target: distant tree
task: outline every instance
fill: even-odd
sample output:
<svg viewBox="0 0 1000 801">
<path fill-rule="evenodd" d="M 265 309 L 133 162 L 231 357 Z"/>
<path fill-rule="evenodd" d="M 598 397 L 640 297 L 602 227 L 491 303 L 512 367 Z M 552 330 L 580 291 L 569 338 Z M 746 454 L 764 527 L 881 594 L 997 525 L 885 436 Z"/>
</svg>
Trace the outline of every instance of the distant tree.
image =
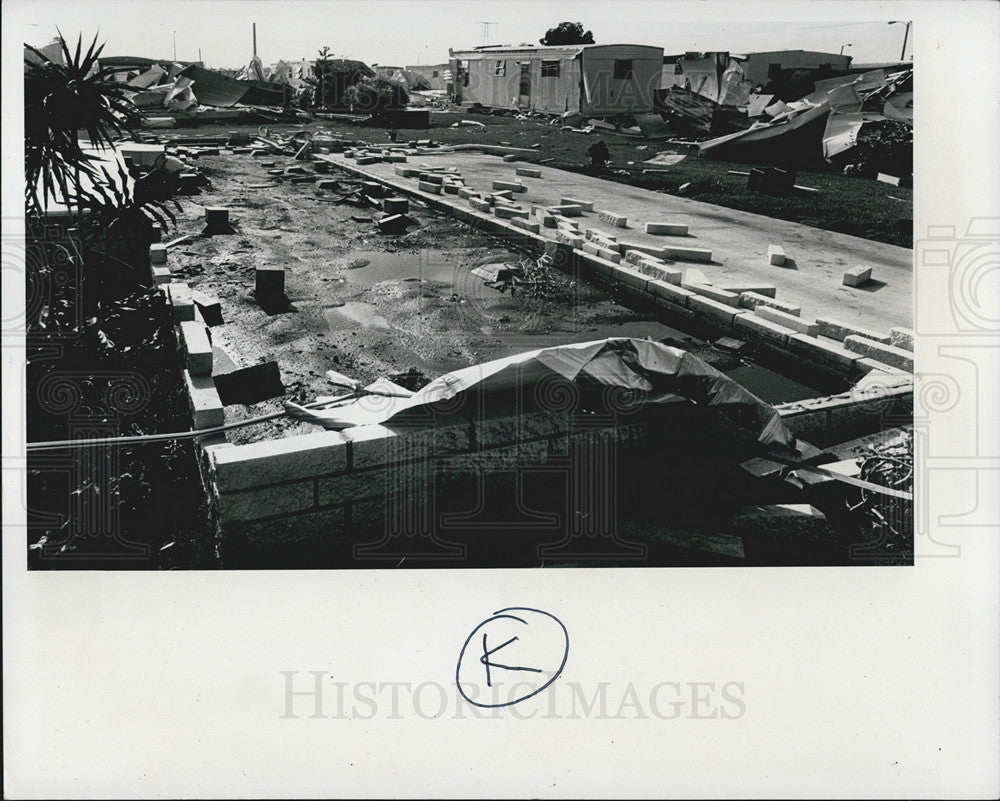
<svg viewBox="0 0 1000 801">
<path fill-rule="evenodd" d="M 405 108 L 410 98 L 404 83 L 394 81 L 378 76 L 367 76 L 348 88 L 344 94 L 344 99 L 353 112 L 367 112 L 376 118 L 384 116 L 386 111 Z"/>
<path fill-rule="evenodd" d="M 560 45 L 591 44 L 595 43 L 592 32 L 584 30 L 580 22 L 567 22 L 560 23 L 557 27 L 548 29 L 544 37 L 538 41 L 543 45 Z"/>
</svg>

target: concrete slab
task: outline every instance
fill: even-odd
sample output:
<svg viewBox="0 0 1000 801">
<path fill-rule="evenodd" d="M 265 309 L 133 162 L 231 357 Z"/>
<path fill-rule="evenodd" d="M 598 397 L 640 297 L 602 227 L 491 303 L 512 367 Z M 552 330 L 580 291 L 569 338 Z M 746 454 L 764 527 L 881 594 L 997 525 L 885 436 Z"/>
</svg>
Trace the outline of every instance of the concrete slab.
<svg viewBox="0 0 1000 801">
<path fill-rule="evenodd" d="M 662 246 L 663 238 L 644 233 L 645 222 L 674 218 L 684 219 L 693 233 L 687 240 L 692 246 L 710 252 L 712 261 L 703 268 L 716 283 L 759 282 L 764 278 L 777 287 L 778 294 L 786 303 L 806 308 L 811 316 L 826 315 L 866 327 L 912 326 L 912 250 L 653 191 L 548 167 L 543 181 L 529 186 L 526 201 L 544 207 L 561 206 L 564 199 L 599 197 L 603 207 L 612 208 L 634 222 L 628 238 Z M 489 155 L 465 152 L 423 153 L 424 159 L 458 167 L 471 188 L 488 193 L 493 180 L 509 177 L 510 167 Z M 415 187 L 393 175 L 393 164 L 377 163 L 360 169 L 340 154 L 317 156 L 355 173 L 375 177 L 396 187 L 400 194 L 414 194 Z M 845 269 L 854 263 L 872 266 L 884 287 L 848 288 L 839 283 Z M 792 246 L 799 255 L 793 268 L 764 273 L 768 246 L 777 242 Z M 590 216 L 587 222 L 613 235 L 619 230 Z M 443 199 L 463 211 L 464 203 L 450 195 Z"/>
</svg>

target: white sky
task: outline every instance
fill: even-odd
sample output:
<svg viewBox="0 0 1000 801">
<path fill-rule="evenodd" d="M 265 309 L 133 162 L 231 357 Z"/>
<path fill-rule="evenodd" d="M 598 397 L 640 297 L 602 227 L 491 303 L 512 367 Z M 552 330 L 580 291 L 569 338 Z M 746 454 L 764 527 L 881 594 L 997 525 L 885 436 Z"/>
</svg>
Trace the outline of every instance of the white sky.
<svg viewBox="0 0 1000 801">
<path fill-rule="evenodd" d="M 280 59 L 313 58 L 320 47 L 329 45 L 333 55 L 382 64 L 440 63 L 447 60 L 448 47 L 465 48 L 483 43 L 483 22 L 493 22 L 491 44 L 535 43 L 547 29 L 564 20 L 579 21 L 594 33 L 597 43 L 632 43 L 662 46 L 667 53 L 716 50 L 742 51 L 800 49 L 839 53 L 842 46 L 858 62 L 898 60 L 906 26 L 886 21 L 907 18 L 896 2 L 741 2 L 683 3 L 672 0 L 576 0 L 572 3 L 532 0 L 514 2 L 435 0 L 179 0 L 3 0 L 4 25 L 14 25 L 14 35 L 32 45 L 50 42 L 57 24 L 67 39 L 99 33 L 107 55 L 137 55 L 166 59 L 173 57 L 175 34 L 177 59 L 196 60 L 200 54 L 208 66 L 235 67 L 245 64 L 252 54 L 252 23 L 257 22 L 258 53 L 266 64 Z"/>
</svg>

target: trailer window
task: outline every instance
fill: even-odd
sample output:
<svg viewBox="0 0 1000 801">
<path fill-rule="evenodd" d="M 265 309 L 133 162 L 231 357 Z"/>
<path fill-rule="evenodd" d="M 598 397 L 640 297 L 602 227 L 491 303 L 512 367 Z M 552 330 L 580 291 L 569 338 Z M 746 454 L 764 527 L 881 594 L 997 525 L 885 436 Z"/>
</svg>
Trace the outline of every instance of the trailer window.
<svg viewBox="0 0 1000 801">
<path fill-rule="evenodd" d="M 498 60 L 495 64 L 495 76 L 505 76 L 506 72 L 506 62 L 502 60 Z"/>
<path fill-rule="evenodd" d="M 616 59 L 614 62 L 614 79 L 619 80 L 628 79 L 633 77 L 633 63 L 632 59 Z"/>
<path fill-rule="evenodd" d="M 560 72 L 559 69 L 559 61 L 555 60 L 541 60 L 541 77 L 559 77 Z"/>
</svg>

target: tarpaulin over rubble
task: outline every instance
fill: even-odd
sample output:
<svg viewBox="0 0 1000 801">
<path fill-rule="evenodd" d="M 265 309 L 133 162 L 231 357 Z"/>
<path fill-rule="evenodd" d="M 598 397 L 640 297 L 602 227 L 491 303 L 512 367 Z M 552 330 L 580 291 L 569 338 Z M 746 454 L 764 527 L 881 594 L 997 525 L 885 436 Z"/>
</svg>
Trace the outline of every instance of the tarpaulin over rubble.
<svg viewBox="0 0 1000 801">
<path fill-rule="evenodd" d="M 796 439 L 783 423 L 777 411 L 731 379 L 689 352 L 654 341 L 634 338 L 611 338 L 591 342 L 570 344 L 535 350 L 468 367 L 441 376 L 410 397 L 379 397 L 376 402 L 363 397 L 328 408 L 308 408 L 286 401 L 288 413 L 336 430 L 369 424 L 398 425 L 428 417 L 429 408 L 458 408 L 462 396 L 468 393 L 485 394 L 487 415 L 490 395 L 557 379 L 573 383 L 583 398 L 589 393 L 605 398 L 611 388 L 637 393 L 634 397 L 645 406 L 690 402 L 714 409 L 728 422 L 736 425 L 742 435 L 767 450 L 793 451 Z M 532 393 L 532 397 L 545 396 L 545 392 Z"/>
</svg>

